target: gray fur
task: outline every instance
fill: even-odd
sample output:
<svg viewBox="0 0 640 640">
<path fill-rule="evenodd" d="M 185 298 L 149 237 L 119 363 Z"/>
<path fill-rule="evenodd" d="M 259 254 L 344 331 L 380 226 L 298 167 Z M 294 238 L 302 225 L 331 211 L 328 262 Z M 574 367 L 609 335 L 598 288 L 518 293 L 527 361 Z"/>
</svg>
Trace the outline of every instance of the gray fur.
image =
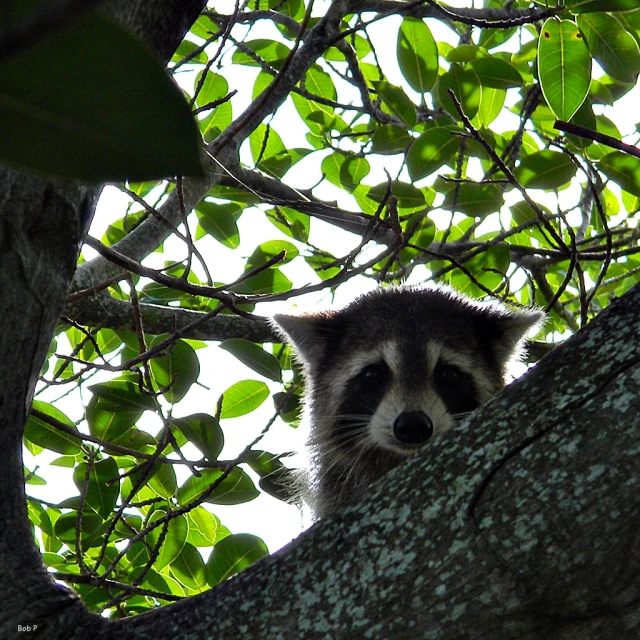
<svg viewBox="0 0 640 640">
<path fill-rule="evenodd" d="M 306 382 L 307 416 L 311 426 L 310 444 L 313 466 L 309 490 L 311 505 L 317 517 L 323 517 L 362 496 L 371 483 L 412 454 L 427 441 L 450 427 L 503 387 L 508 363 L 519 356 L 524 334 L 542 321 L 543 313 L 537 310 L 512 310 L 500 304 L 476 302 L 446 287 L 433 285 L 419 288 L 403 287 L 381 288 L 356 299 L 344 309 L 299 315 L 275 315 L 275 326 L 291 345 L 302 364 Z"/>
</svg>

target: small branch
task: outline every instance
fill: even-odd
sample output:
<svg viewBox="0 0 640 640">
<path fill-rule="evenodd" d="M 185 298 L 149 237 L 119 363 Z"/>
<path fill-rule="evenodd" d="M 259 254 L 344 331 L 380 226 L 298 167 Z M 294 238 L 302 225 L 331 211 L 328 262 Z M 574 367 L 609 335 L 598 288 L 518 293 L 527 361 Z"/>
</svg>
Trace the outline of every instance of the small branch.
<svg viewBox="0 0 640 640">
<path fill-rule="evenodd" d="M 556 120 L 554 124 L 555 129 L 603 144 L 612 148 L 617 149 L 635 157 L 640 158 L 640 149 L 636 146 L 624 143 L 616 138 L 575 124 L 562 121 Z"/>
</svg>

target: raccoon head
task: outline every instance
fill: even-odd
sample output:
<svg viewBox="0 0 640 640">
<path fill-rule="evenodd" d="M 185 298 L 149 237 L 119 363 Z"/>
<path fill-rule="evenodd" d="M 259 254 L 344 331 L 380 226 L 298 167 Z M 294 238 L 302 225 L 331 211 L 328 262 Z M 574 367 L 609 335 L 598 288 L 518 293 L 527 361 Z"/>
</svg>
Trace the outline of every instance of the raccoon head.
<svg viewBox="0 0 640 640">
<path fill-rule="evenodd" d="M 543 314 L 536 310 L 513 310 L 496 303 L 478 303 L 440 285 L 422 288 L 399 287 L 380 289 L 360 297 L 344 309 L 296 316 L 276 315 L 274 320 L 302 363 L 307 385 L 307 412 L 310 423 L 314 481 L 311 490 L 312 505 L 319 518 L 363 494 L 369 484 L 483 403 L 504 386 L 507 363 L 519 354 L 520 344 L 527 331 L 541 321 Z"/>
</svg>

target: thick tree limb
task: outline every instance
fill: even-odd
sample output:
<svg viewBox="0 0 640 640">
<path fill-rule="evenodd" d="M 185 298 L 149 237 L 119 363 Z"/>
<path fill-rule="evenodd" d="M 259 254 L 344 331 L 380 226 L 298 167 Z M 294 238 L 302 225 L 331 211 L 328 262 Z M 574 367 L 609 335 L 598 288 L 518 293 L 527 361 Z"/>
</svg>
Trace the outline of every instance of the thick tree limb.
<svg viewBox="0 0 640 640">
<path fill-rule="evenodd" d="M 475 413 L 468 423 L 447 433 L 377 485 L 368 500 L 313 528 L 285 549 L 208 594 L 116 626 L 101 638 L 152 638 L 159 627 L 172 637 L 191 638 L 366 638 L 512 639 L 602 640 L 637 637 L 640 624 L 640 551 L 637 520 L 640 509 L 640 396 L 640 347 L 639 334 L 640 292 L 639 287 L 606 310 L 599 318 L 519 381 Z"/>
<path fill-rule="evenodd" d="M 208 593 L 126 621 L 108 624 L 96 618 L 96 639 L 155 639 L 161 629 L 165 637 L 188 639 L 258 639 L 383 638 L 534 640 L 614 640 L 638 637 L 640 626 L 640 549 L 637 521 L 640 510 L 640 362 L 640 287 L 613 304 L 590 325 L 540 363 L 530 373 L 475 412 L 467 422 L 440 437 L 376 485 L 367 500 L 314 527 L 283 550 Z M 47 624 L 47 637 L 61 637 Z"/>
<path fill-rule="evenodd" d="M 116 330 L 136 331 L 135 321 L 131 303 L 104 295 L 78 300 L 65 306 L 65 315 L 84 326 L 95 327 L 99 326 Z M 251 319 L 233 315 L 220 314 L 194 326 L 183 335 L 187 338 L 206 340 L 224 340 L 230 338 L 242 338 L 258 343 L 278 341 L 279 339 L 270 327 L 266 319 L 255 317 Z M 204 313 L 200 312 L 142 303 L 139 307 L 145 332 L 154 335 L 182 331 L 203 318 Z"/>
</svg>

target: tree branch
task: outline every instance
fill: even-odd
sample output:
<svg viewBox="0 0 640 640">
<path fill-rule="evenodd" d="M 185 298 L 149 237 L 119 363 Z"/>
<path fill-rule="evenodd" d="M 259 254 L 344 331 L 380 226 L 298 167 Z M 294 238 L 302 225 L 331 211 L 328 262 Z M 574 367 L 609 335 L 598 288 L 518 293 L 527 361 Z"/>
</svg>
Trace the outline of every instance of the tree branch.
<svg viewBox="0 0 640 640">
<path fill-rule="evenodd" d="M 241 338 L 259 343 L 276 341 L 280 339 L 275 335 L 266 319 L 256 317 L 248 318 L 235 315 L 218 314 L 199 324 L 195 324 L 197 320 L 202 319 L 206 313 L 151 304 L 141 303 L 139 307 L 145 332 L 154 335 L 184 331 L 183 337 L 204 340 L 224 340 L 230 338 Z M 131 304 L 127 301 L 116 299 L 109 295 L 105 294 L 89 298 L 85 298 L 68 303 L 63 313 L 83 326 L 109 328 L 115 330 L 135 331 L 135 321 Z"/>
</svg>

